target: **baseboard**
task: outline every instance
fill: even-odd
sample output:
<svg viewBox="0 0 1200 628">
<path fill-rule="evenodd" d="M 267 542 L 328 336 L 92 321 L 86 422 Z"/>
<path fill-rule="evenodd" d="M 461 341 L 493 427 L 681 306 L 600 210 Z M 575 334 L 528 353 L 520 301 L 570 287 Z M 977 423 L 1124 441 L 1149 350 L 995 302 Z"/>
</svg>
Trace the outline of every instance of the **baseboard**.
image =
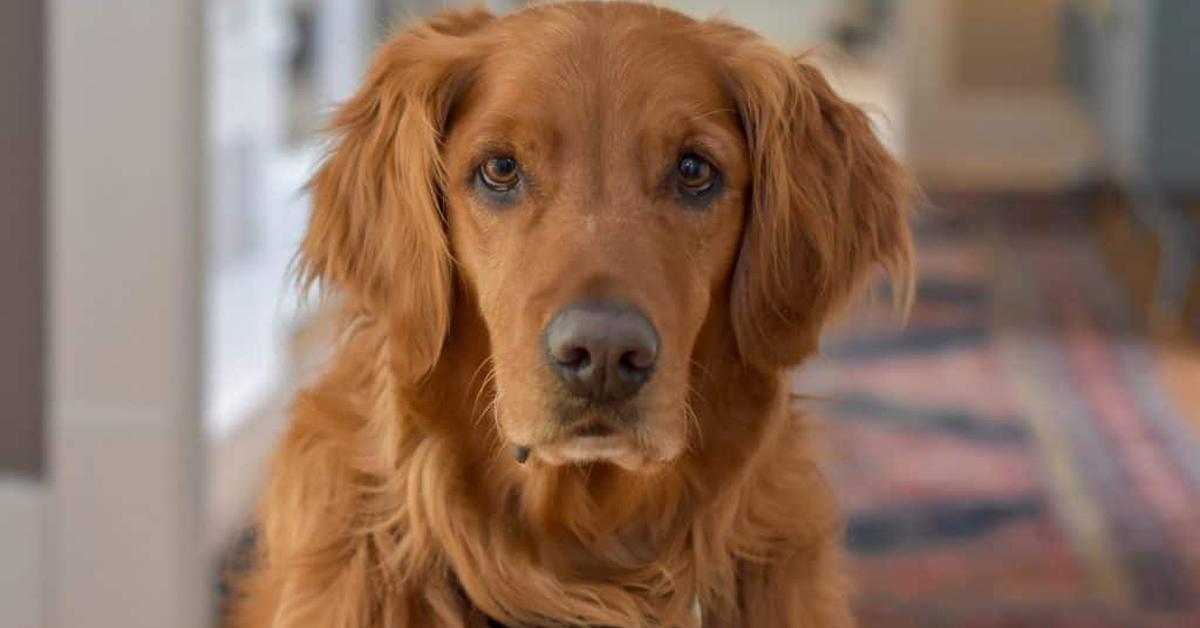
<svg viewBox="0 0 1200 628">
<path fill-rule="evenodd" d="M 0 474 L 0 565 L 0 609 L 3 609 L 1 622 L 7 628 L 41 628 L 45 625 L 43 605 L 46 573 L 44 556 L 45 542 L 43 531 L 45 527 L 45 487 L 42 482 L 24 476 Z"/>
</svg>

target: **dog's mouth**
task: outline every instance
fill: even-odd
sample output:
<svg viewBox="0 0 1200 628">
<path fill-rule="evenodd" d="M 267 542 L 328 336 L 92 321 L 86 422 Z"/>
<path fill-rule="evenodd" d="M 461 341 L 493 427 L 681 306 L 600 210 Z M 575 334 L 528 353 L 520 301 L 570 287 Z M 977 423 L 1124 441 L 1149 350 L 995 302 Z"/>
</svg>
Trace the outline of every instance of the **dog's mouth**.
<svg viewBox="0 0 1200 628">
<path fill-rule="evenodd" d="M 532 456 L 545 463 L 556 466 L 571 464 L 582 464 L 600 462 L 608 462 L 629 470 L 639 470 L 647 464 L 646 453 L 635 445 L 625 436 L 618 434 L 613 434 L 606 436 L 579 436 L 539 446 L 531 450 Z"/>
<path fill-rule="evenodd" d="M 630 471 L 643 470 L 662 461 L 648 447 L 640 443 L 631 429 L 603 421 L 590 421 L 564 431 L 558 438 L 534 445 L 515 445 L 512 450 L 517 461 L 524 464 L 529 458 L 551 466 L 582 465 L 594 463 L 610 463 Z"/>
<path fill-rule="evenodd" d="M 617 430 L 610 424 L 605 422 L 590 422 L 585 425 L 570 431 L 571 436 L 577 438 L 588 438 L 593 437 L 598 438 L 611 436 L 615 434 Z"/>
</svg>

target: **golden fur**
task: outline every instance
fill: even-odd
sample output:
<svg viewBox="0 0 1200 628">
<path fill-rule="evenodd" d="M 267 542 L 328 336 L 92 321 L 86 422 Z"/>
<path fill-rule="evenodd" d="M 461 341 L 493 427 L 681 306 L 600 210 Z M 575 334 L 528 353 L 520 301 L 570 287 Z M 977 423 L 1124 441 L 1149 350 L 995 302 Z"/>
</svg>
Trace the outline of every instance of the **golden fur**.
<svg viewBox="0 0 1200 628">
<path fill-rule="evenodd" d="M 530 8 L 500 19 L 481 10 L 445 13 L 394 35 L 377 54 L 361 90 L 333 117 L 336 145 L 313 181 L 314 211 L 299 257 L 302 280 L 338 292 L 349 321 L 336 357 L 325 377 L 298 397 L 262 505 L 258 555 L 231 620 L 241 627 L 484 627 L 488 618 L 513 626 L 699 626 L 691 607 L 699 602 L 705 627 L 852 627 L 839 565 L 839 522 L 831 497 L 808 452 L 803 421 L 792 412 L 787 369 L 813 353 L 821 327 L 878 266 L 890 270 L 902 289 L 909 279 L 908 180 L 875 138 L 865 114 L 836 95 L 816 70 L 740 28 L 642 5 L 576 3 Z M 556 464 L 548 453 L 565 437 L 548 417 L 563 393 L 546 374 L 537 340 L 549 317 L 571 299 L 596 295 L 633 301 L 662 331 L 662 363 L 637 401 L 638 423 L 627 438 L 638 465 Z M 682 148 L 704 150 L 721 169 L 722 189 L 709 206 L 684 209 L 658 182 Z M 496 209 L 473 192 L 472 173 L 496 143 L 519 157 L 531 180 L 517 205 Z M 508 451 L 508 442 L 533 443 L 534 458 L 521 466 Z"/>
</svg>

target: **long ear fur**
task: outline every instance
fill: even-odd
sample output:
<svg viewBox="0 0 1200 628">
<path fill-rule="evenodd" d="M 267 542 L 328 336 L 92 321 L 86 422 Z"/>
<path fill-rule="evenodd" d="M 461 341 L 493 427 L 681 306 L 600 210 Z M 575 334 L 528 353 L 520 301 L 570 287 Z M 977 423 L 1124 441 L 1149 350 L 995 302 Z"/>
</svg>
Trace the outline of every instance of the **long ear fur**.
<svg viewBox="0 0 1200 628">
<path fill-rule="evenodd" d="M 907 224 L 912 184 L 899 165 L 878 142 L 864 111 L 840 98 L 816 69 L 787 55 L 748 33 L 735 31 L 733 49 L 726 57 L 728 79 L 735 93 L 752 161 L 751 201 L 732 287 L 731 303 L 739 352 L 747 364 L 767 369 L 794 365 L 815 350 L 822 325 L 864 282 L 873 268 L 881 266 L 891 274 L 897 296 L 906 301 L 911 290 L 911 238 Z"/>
<path fill-rule="evenodd" d="M 404 380 L 415 381 L 429 371 L 437 361 L 450 324 L 452 301 L 452 270 L 439 199 L 444 177 L 439 152 L 440 137 L 452 100 L 473 71 L 478 58 L 467 36 L 492 18 L 483 10 L 447 13 L 394 35 L 378 52 L 358 93 L 338 109 L 329 124 L 336 144 L 312 180 L 313 210 L 298 256 L 297 276 L 304 288 L 318 282 L 323 292 L 336 291 L 360 314 L 388 322 L 393 341 L 404 344 L 403 350 L 393 352 L 395 370 Z"/>
</svg>

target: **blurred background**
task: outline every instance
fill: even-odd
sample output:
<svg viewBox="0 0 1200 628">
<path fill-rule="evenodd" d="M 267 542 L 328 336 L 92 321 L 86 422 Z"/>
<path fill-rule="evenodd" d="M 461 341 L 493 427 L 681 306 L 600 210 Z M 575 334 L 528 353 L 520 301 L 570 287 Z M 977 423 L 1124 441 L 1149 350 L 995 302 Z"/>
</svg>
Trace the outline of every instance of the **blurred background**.
<svg viewBox="0 0 1200 628">
<path fill-rule="evenodd" d="M 864 626 L 1200 627 L 1200 6 L 1190 0 L 673 0 L 663 3 L 702 18 L 716 14 L 752 27 L 789 49 L 809 50 L 844 96 L 868 106 L 885 141 L 911 168 L 928 194 L 917 222 L 921 278 L 916 306 L 905 327 L 882 304 L 859 307 L 825 339 L 824 352 L 794 376 L 820 434 L 822 458 L 847 514 L 848 539 Z M 0 3 L 0 575 L 0 623 L 7 628 L 214 626 L 221 601 L 220 574 L 236 557 L 289 396 L 322 362 L 329 343 L 324 312 L 291 291 L 284 275 L 308 213 L 303 185 L 320 155 L 322 118 L 356 86 L 372 49 L 398 20 L 425 15 L 443 3 L 397 0 L 5 0 Z M 486 3 L 499 13 L 520 7 L 516 0 Z"/>
</svg>

